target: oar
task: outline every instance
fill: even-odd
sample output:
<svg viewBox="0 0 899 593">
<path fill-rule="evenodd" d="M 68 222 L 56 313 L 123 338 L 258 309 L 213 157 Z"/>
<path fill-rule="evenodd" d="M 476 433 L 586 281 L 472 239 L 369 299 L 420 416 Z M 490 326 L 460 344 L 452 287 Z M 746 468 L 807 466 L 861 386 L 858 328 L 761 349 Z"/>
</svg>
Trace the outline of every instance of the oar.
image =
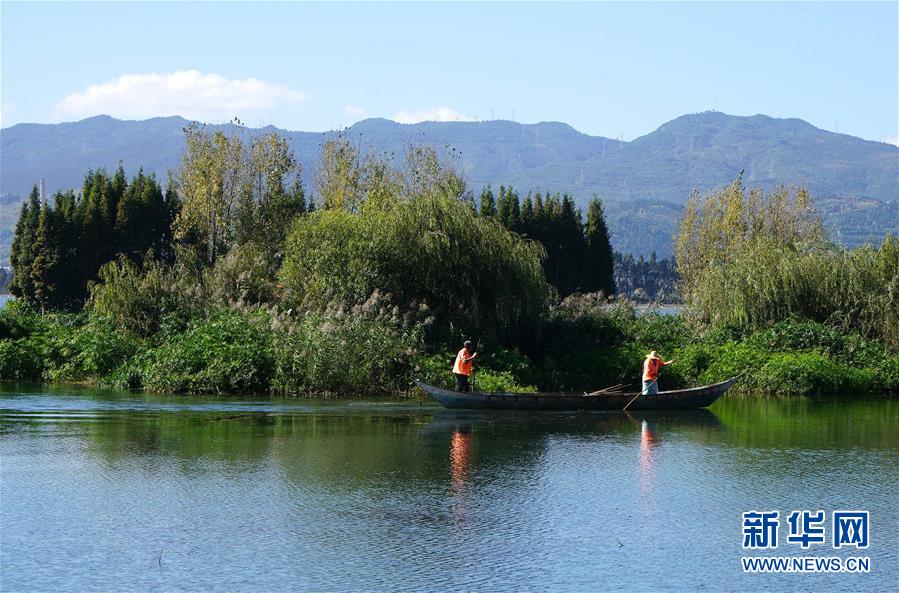
<svg viewBox="0 0 899 593">
<path fill-rule="evenodd" d="M 656 383 L 658 379 L 658 377 L 644 388 L 629 402 L 624 407 L 621 411 L 626 411 L 631 404 L 641 395 L 646 391 L 650 389 L 652 385 Z"/>
<path fill-rule="evenodd" d="M 584 393 L 585 396 L 592 396 L 611 391 L 613 391 L 626 385 L 624 384 L 618 384 L 613 386 L 602 389 L 589 393 Z"/>
</svg>

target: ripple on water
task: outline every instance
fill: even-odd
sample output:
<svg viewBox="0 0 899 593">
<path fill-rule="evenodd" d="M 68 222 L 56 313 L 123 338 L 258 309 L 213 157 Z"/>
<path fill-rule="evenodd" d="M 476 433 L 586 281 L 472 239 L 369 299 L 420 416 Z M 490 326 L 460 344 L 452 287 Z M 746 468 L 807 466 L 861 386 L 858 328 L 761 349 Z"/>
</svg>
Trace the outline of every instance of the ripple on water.
<svg viewBox="0 0 899 593">
<path fill-rule="evenodd" d="M 899 477 L 894 404 L 886 402 L 842 409 L 807 407 L 797 416 L 776 402 L 726 404 L 712 412 L 677 414 L 450 414 L 417 405 L 177 398 L 80 393 L 72 394 L 0 394 L 0 477 L 3 489 L 0 584 L 4 591 L 108 591 L 112 581 L 122 590 L 354 590 L 751 591 L 795 589 L 796 575 L 741 575 L 739 514 L 752 508 L 771 510 L 865 508 L 873 513 L 872 574 L 799 576 L 817 591 L 883 591 L 896 584 L 896 487 Z M 864 430 L 846 430 L 842 417 L 864 418 Z"/>
</svg>

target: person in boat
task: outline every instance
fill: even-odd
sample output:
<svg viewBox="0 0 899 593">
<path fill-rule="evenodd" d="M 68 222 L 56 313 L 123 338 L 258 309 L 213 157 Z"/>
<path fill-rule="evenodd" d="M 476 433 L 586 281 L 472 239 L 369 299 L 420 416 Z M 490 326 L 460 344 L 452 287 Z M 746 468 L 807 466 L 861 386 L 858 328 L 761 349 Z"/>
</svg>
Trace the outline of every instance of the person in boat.
<svg viewBox="0 0 899 593">
<path fill-rule="evenodd" d="M 456 391 L 465 392 L 470 391 L 469 380 L 473 370 L 473 365 L 478 354 L 474 351 L 474 344 L 470 341 L 465 341 L 463 347 L 457 354 L 453 367 L 453 373 L 455 380 Z"/>
<path fill-rule="evenodd" d="M 672 364 L 674 360 L 665 362 L 658 356 L 656 351 L 651 351 L 646 357 L 643 365 L 642 388 L 641 394 L 646 395 L 656 394 L 659 392 L 658 385 L 658 378 L 660 369 L 664 366 Z"/>
</svg>

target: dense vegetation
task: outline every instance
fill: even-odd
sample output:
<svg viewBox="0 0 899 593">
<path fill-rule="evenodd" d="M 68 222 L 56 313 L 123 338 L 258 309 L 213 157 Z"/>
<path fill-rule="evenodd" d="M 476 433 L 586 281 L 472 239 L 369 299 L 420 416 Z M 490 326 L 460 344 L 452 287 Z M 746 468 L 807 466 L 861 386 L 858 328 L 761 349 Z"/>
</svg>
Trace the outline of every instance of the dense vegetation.
<svg viewBox="0 0 899 593">
<path fill-rule="evenodd" d="M 172 255 L 171 228 L 177 206 L 177 198 L 172 190 L 164 192 L 153 175 L 145 176 L 141 170 L 129 183 L 121 166 L 112 177 L 102 170 L 89 172 L 85 177 L 82 191 L 76 196 L 73 192 L 57 193 L 49 204 L 41 204 L 36 186 L 22 207 L 11 248 L 11 262 L 14 273 L 9 288 L 11 293 L 42 309 L 79 309 L 87 295 L 87 283 L 96 279 L 101 265 L 118 256 L 136 258 L 151 250 L 158 258 L 167 259 Z"/>
<path fill-rule="evenodd" d="M 613 255 L 602 202 L 595 196 L 588 202 L 586 220 L 571 195 L 531 193 L 522 202 L 514 188 L 500 187 L 498 199 L 494 197 L 491 187 L 487 186 L 479 198 L 479 212 L 481 216 L 498 220 L 505 228 L 540 243 L 546 251 L 544 266 L 547 279 L 563 297 L 576 292 L 602 292 L 611 296 L 615 291 Z"/>
<path fill-rule="evenodd" d="M 878 247 L 864 246 L 851 250 L 843 250 L 826 241 L 820 219 L 814 212 L 810 195 L 801 188 L 794 193 L 783 187 L 768 194 L 755 190 L 746 192 L 739 176 L 732 185 L 703 197 L 694 195 L 687 204 L 677 244 L 677 260 L 682 279 L 681 284 L 687 304 L 708 323 L 746 326 L 755 329 L 765 328 L 783 319 L 806 319 L 857 332 L 866 337 L 877 339 L 895 349 L 899 349 L 899 240 L 888 235 Z"/>
<path fill-rule="evenodd" d="M 895 328 L 899 254 L 895 239 L 887 238 L 880 249 L 840 250 L 826 243 L 806 192 L 745 193 L 741 181 L 703 198 L 693 196 L 681 227 L 678 261 L 691 316 L 637 315 L 630 299 L 611 299 L 613 261 L 601 202 L 593 200 L 585 217 L 567 196 L 532 195 L 522 201 L 512 189 L 501 187 L 497 200 L 488 186 L 476 201 L 453 163 L 427 148 L 410 148 L 402 160 L 364 152 L 344 138 L 327 141 L 314 174 L 315 199 L 305 196 L 300 167 L 284 141 L 273 135 L 253 137 L 189 128 L 182 164 L 164 193 L 152 178 L 91 173 L 81 195 L 62 194 L 45 207 L 33 200 L 22 211 L 16 236 L 15 285 L 19 298 L 0 312 L 0 379 L 86 380 L 166 392 L 266 392 L 286 394 L 370 394 L 407 391 L 413 376 L 447 385 L 452 357 L 464 338 L 475 338 L 481 354 L 476 386 L 490 390 L 581 389 L 637 381 L 645 351 L 656 350 L 679 361 L 662 378 L 666 387 L 712 382 L 746 371 L 740 388 L 753 392 L 803 394 L 887 394 L 899 392 L 899 359 Z M 653 282 L 662 287 L 674 274 L 669 261 L 618 259 L 632 271 L 631 295 Z M 104 242 L 72 243 L 84 235 L 90 212 L 112 212 L 110 195 L 118 201 Z M 160 205 L 170 225 L 127 226 L 137 206 L 156 212 L 148 204 Z M 812 273 L 806 267 L 843 265 Z"/>
</svg>

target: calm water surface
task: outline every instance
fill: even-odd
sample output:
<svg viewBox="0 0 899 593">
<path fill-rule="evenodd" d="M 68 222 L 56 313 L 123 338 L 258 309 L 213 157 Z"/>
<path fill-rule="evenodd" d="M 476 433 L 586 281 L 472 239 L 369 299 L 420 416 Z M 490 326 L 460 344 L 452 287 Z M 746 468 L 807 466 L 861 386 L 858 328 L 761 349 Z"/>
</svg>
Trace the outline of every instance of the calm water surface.
<svg viewBox="0 0 899 593">
<path fill-rule="evenodd" d="M 172 398 L 72 388 L 41 389 L 0 385 L 0 590 L 5 591 L 283 591 L 287 590 L 694 591 L 890 591 L 898 589 L 899 407 L 896 402 L 817 403 L 805 401 L 725 399 L 708 411 L 682 413 L 596 414 L 449 413 L 426 404 Z M 813 575 L 744 575 L 741 571 L 741 512 L 749 510 L 871 510 L 871 574 Z M 828 546 L 813 547 L 806 555 L 847 555 Z M 801 554 L 799 546 L 782 544 L 776 555 Z"/>
</svg>

